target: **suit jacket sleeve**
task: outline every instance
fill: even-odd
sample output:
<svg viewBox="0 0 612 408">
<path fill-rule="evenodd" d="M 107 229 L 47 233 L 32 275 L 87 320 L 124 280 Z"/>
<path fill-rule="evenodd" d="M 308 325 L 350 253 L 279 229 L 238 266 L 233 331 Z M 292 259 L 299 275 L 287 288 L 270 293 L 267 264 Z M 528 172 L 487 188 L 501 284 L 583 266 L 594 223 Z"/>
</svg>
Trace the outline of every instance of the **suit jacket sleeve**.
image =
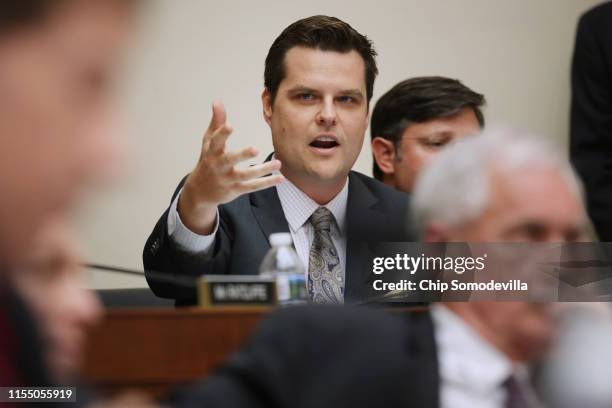
<svg viewBox="0 0 612 408">
<path fill-rule="evenodd" d="M 182 251 L 173 243 L 169 235 L 167 226 L 168 208 L 159 219 L 147 240 L 143 252 L 143 262 L 145 270 L 145 276 L 152 291 L 159 297 L 176 299 L 178 305 L 191 305 L 197 303 L 196 278 L 202 275 L 213 273 L 221 274 L 228 270 L 231 244 L 233 237 L 233 231 L 232 224 L 221 207 L 219 211 L 219 227 L 215 238 L 215 242 L 211 257 L 206 260 Z M 180 191 L 185 181 L 186 176 L 179 184 L 172 197 L 171 203 Z M 161 273 L 171 278 L 176 278 L 176 282 L 171 282 L 167 279 L 162 280 L 155 276 Z"/>
<path fill-rule="evenodd" d="M 580 18 L 577 30 L 571 73 L 572 88 L 570 149 L 571 160 L 582 179 L 586 188 L 588 210 L 599 236 L 602 241 L 612 241 L 612 79 L 612 4 L 606 4 L 588 12 Z"/>
</svg>

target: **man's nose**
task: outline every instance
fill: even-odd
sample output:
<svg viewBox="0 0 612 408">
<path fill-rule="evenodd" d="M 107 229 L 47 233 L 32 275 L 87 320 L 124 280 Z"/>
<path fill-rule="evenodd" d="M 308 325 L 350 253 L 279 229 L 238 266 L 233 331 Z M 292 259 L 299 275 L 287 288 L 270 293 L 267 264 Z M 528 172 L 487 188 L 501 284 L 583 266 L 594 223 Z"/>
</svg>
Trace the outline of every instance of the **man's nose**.
<svg viewBox="0 0 612 408">
<path fill-rule="evenodd" d="M 317 116 L 317 124 L 327 127 L 335 126 L 337 121 L 337 115 L 336 108 L 334 103 L 334 99 L 330 97 L 331 98 L 324 98 L 322 103 L 321 108 Z"/>
</svg>

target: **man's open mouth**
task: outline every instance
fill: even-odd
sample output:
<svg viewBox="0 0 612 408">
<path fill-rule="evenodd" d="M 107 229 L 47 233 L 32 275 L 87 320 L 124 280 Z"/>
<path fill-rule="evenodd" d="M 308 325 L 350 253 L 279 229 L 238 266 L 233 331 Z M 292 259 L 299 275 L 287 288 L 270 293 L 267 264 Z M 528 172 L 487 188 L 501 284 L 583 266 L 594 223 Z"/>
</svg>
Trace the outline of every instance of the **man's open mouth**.
<svg viewBox="0 0 612 408">
<path fill-rule="evenodd" d="M 330 149 L 340 145 L 339 144 L 335 138 L 330 136 L 319 136 L 309 144 L 312 147 L 323 149 Z"/>
</svg>

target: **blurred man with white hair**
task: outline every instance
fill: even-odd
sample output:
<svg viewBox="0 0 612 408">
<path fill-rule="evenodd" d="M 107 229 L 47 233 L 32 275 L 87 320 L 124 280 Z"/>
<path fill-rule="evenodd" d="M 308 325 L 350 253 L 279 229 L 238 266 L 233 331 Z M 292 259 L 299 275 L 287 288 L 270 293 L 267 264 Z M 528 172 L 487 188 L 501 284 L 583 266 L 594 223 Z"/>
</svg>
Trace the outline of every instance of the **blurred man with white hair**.
<svg viewBox="0 0 612 408">
<path fill-rule="evenodd" d="M 578 181 L 568 164 L 543 143 L 509 132 L 497 131 L 452 147 L 441 154 L 419 180 L 414 191 L 413 214 L 425 242 L 571 242 L 584 239 L 587 222 Z M 531 398 L 524 373 L 524 364 L 542 356 L 553 338 L 556 330 L 552 304 L 520 302 L 450 302 L 432 305 L 431 313 L 436 332 L 441 383 L 441 406 L 466 407 L 486 407 L 503 406 L 501 402 L 521 394 L 526 403 Z"/>
</svg>

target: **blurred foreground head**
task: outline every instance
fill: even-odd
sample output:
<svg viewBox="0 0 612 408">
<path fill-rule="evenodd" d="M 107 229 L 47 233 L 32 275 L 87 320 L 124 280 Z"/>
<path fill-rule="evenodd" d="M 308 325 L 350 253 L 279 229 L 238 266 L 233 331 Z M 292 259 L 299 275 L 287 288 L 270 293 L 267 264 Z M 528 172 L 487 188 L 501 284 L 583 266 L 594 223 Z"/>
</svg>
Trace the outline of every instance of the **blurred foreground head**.
<svg viewBox="0 0 612 408">
<path fill-rule="evenodd" d="M 65 384 L 75 380 L 80 366 L 88 329 L 99 320 L 102 314 L 101 305 L 93 292 L 85 288 L 84 277 L 80 262 L 80 255 L 72 232 L 64 221 L 56 221 L 47 224 L 36 237 L 27 258 L 17 268 L 16 273 L 12 275 L 15 286 L 37 318 L 44 343 L 44 356 L 53 379 Z"/>
<path fill-rule="evenodd" d="M 112 130 L 115 119 L 111 108 L 110 90 L 116 64 L 132 19 L 134 2 L 129 0 L 21 0 L 0 2 L 0 117 L 0 248 L 1 263 L 12 262 L 22 256 L 36 232 L 48 219 L 64 212 L 71 207 L 83 187 L 106 177 L 113 166 L 117 151 L 116 140 Z"/>
<path fill-rule="evenodd" d="M 413 197 L 413 215 L 423 239 L 428 242 L 570 242 L 583 240 L 587 221 L 582 201 L 580 185 L 568 163 L 542 142 L 522 135 L 504 131 L 484 132 L 481 137 L 462 141 L 442 152 L 423 173 L 417 182 Z M 514 361 L 526 361 L 541 355 L 555 335 L 556 323 L 551 304 L 520 302 L 466 302 L 446 304 L 485 338 Z"/>
</svg>

